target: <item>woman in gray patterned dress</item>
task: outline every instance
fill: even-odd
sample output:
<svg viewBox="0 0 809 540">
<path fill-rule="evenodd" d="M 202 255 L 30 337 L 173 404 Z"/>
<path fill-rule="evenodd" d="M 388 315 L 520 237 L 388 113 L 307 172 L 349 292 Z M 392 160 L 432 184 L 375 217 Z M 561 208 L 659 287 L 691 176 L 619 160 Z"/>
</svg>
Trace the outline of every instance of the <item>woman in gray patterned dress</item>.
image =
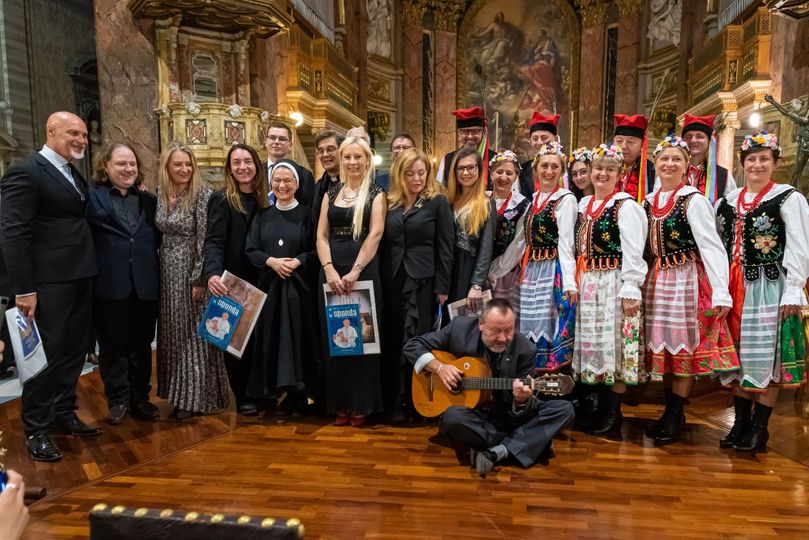
<svg viewBox="0 0 809 540">
<path fill-rule="evenodd" d="M 206 287 L 201 276 L 203 259 L 202 252 L 206 231 L 207 209 L 212 190 L 202 186 L 193 153 L 183 145 L 172 143 L 163 154 L 161 160 L 156 225 L 163 235 L 160 250 L 161 286 L 157 357 L 158 377 L 158 395 L 175 406 L 174 415 L 180 421 L 196 414 L 209 413 L 228 406 L 229 400 L 227 377 L 222 352 L 198 337 L 196 329 L 205 309 Z"/>
</svg>

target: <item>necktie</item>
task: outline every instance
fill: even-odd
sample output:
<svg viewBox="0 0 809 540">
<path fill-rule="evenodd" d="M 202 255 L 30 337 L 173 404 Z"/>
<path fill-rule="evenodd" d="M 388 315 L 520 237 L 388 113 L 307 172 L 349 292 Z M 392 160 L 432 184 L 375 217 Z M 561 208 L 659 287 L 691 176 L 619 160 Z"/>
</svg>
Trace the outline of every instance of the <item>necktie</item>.
<svg viewBox="0 0 809 540">
<path fill-rule="evenodd" d="M 72 164 L 68 162 L 63 168 L 65 171 L 67 177 L 80 196 L 83 201 L 85 196 L 82 190 L 79 186 L 76 180 L 78 172 Z"/>
</svg>

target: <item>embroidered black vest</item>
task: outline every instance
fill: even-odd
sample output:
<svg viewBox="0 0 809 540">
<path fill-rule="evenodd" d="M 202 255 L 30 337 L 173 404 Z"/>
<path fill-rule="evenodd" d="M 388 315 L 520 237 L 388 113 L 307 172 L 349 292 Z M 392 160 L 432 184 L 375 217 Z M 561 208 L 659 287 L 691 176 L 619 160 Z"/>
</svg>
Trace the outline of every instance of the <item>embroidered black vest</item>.
<svg viewBox="0 0 809 540">
<path fill-rule="evenodd" d="M 555 209 L 558 203 L 566 196 L 573 196 L 572 193 L 567 193 L 550 202 L 540 212 L 533 215 L 531 207 L 527 212 L 524 225 L 526 248 L 529 252 L 529 259 L 536 261 L 542 261 L 556 258 L 558 254 L 558 245 L 559 235 L 558 226 L 555 215 Z"/>
<path fill-rule="evenodd" d="M 777 280 L 784 272 L 782 265 L 786 241 L 785 225 L 780 214 L 780 209 L 787 197 L 794 192 L 794 188 L 790 188 L 782 193 L 760 203 L 758 207 L 747 213 L 742 219 L 742 235 L 743 249 L 740 262 L 743 267 L 746 281 L 756 281 L 763 274 L 768 280 Z M 732 263 L 736 238 L 736 225 L 738 217 L 735 205 L 730 205 L 724 198 L 716 212 L 721 238 Z"/>
<path fill-rule="evenodd" d="M 619 268 L 622 262 L 622 256 L 618 223 L 618 214 L 620 207 L 626 199 L 621 199 L 605 210 L 597 220 L 586 219 L 585 212 L 579 212 L 577 219 L 575 232 L 576 236 L 576 252 L 578 256 L 584 256 L 587 266 L 587 270 L 610 270 Z"/>
<path fill-rule="evenodd" d="M 660 268 L 668 268 L 681 265 L 688 261 L 694 261 L 699 260 L 699 251 L 686 215 L 688 204 L 695 193 L 691 193 L 684 196 L 680 196 L 669 214 L 662 218 L 654 218 L 652 211 L 653 204 L 646 199 L 643 205 L 649 221 L 649 233 L 646 248 L 647 259 L 658 259 Z"/>
<path fill-rule="evenodd" d="M 524 214 L 528 205 L 532 202 L 528 199 L 524 199 L 517 205 L 514 208 L 506 210 L 503 214 L 497 217 L 493 257 L 494 259 L 502 255 L 513 240 L 516 234 L 517 224 Z"/>
</svg>

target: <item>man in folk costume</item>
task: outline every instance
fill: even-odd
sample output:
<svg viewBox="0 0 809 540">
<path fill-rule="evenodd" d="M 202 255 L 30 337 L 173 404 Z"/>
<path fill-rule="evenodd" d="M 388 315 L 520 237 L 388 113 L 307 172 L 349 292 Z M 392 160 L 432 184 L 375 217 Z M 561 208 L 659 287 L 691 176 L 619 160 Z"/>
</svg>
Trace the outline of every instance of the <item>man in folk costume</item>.
<svg viewBox="0 0 809 540">
<path fill-rule="evenodd" d="M 638 202 L 642 202 L 646 195 L 651 193 L 655 177 L 654 165 L 647 157 L 647 146 L 646 131 L 648 124 L 647 118 L 642 115 L 632 115 L 614 114 L 615 123 L 614 144 L 621 147 L 623 155 L 623 170 L 618 183 L 618 189 L 629 194 Z"/>
<path fill-rule="evenodd" d="M 533 151 L 538 152 L 545 145 L 551 142 L 559 142 L 558 131 L 558 123 L 560 115 L 556 114 L 552 115 L 545 115 L 535 111 L 528 123 L 530 132 L 530 140 Z M 529 160 L 522 164 L 522 168 L 519 180 L 519 185 L 520 191 L 524 197 L 530 199 L 535 192 L 539 191 L 539 186 L 535 184 L 533 176 L 533 160 Z"/>
<path fill-rule="evenodd" d="M 487 183 L 487 189 L 491 189 L 490 181 L 488 177 L 488 163 L 496 156 L 496 152 L 488 148 L 487 122 L 484 109 L 479 106 L 465 109 L 459 109 L 451 112 L 456 118 L 456 126 L 458 133 L 458 137 L 461 142 L 461 147 L 466 147 L 477 150 L 481 154 L 484 168 L 484 173 Z M 440 164 L 436 177 L 437 181 L 444 185 L 457 149 L 446 154 Z"/>
<path fill-rule="evenodd" d="M 715 119 L 715 115 L 705 116 L 693 116 L 686 114 L 682 133 L 682 137 L 688 145 L 691 157 L 687 173 L 688 183 L 697 189 L 710 200 L 712 204 L 732 191 L 737 187 L 731 172 L 716 163 L 717 138 L 713 128 Z"/>
</svg>

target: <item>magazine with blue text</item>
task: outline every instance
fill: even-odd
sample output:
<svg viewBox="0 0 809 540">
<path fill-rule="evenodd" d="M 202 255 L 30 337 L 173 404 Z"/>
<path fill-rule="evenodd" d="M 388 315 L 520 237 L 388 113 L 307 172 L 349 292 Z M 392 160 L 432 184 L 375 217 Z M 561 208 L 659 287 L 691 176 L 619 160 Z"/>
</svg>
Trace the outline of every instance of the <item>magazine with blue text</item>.
<svg viewBox="0 0 809 540">
<path fill-rule="evenodd" d="M 226 296 L 212 296 L 209 301 L 206 310 L 198 328 L 198 335 L 222 350 L 227 350 L 236 328 L 244 310 L 241 304 Z"/>
</svg>

